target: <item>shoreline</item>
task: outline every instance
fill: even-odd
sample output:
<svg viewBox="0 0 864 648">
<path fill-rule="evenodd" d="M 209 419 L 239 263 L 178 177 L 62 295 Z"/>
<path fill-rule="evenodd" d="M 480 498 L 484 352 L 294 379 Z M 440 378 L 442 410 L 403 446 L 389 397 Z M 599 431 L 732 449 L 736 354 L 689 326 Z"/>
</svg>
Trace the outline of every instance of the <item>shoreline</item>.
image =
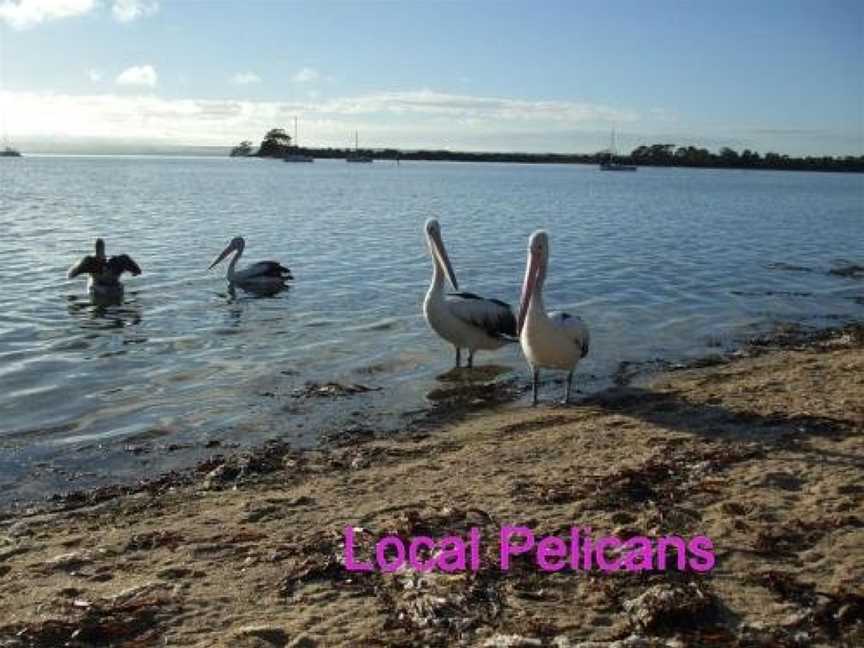
<svg viewBox="0 0 864 648">
<path fill-rule="evenodd" d="M 149 493 L 193 483 L 201 472 L 220 464 L 251 460 L 277 452 L 304 454 L 318 452 L 324 453 L 375 440 L 397 440 L 403 437 L 430 433 L 502 407 L 515 406 L 530 390 L 530 385 L 518 379 L 511 367 L 491 364 L 477 366 L 470 376 L 451 370 L 437 376 L 439 386 L 427 393 L 427 406 L 401 413 L 404 423 L 384 426 L 381 430 L 351 421 L 343 421 L 335 430 L 325 431 L 325 425 L 317 434 L 319 441 L 313 445 L 297 445 L 279 437 L 252 445 L 216 440 L 201 445 L 171 444 L 151 447 L 140 443 L 126 444 L 126 450 L 133 454 L 158 452 L 169 455 L 180 449 L 194 449 L 200 457 L 181 467 L 161 470 L 152 478 L 130 478 L 48 492 L 41 495 L 0 504 L 0 523 L 11 517 L 74 509 L 121 496 L 145 492 Z M 805 350 L 841 338 L 863 336 L 864 323 L 856 320 L 837 326 L 812 326 L 797 322 L 778 323 L 772 330 L 741 340 L 736 344 L 696 357 L 671 359 L 660 357 L 639 361 L 621 361 L 614 373 L 600 383 L 609 385 L 586 394 L 578 389 L 570 405 L 577 405 L 611 388 L 645 384 L 659 375 L 720 365 L 782 349 Z M 380 391 L 380 387 L 368 387 L 359 383 L 320 382 L 308 381 L 300 391 L 311 397 L 333 396 L 343 397 Z M 552 394 L 563 379 L 557 376 L 544 382 Z"/>
<path fill-rule="evenodd" d="M 301 451 L 276 443 L 231 456 L 214 456 L 187 472 L 166 475 L 145 484 L 72 494 L 47 509 L 0 515 L 0 644 L 5 647 L 98 644 L 218 646 L 431 645 L 502 646 L 854 645 L 864 638 L 864 326 L 854 325 L 813 332 L 792 329 L 757 341 L 735 354 L 622 383 L 564 407 L 543 402 L 539 408 L 504 407 L 455 413 L 387 437 L 352 433 L 323 449 Z M 343 569 L 342 531 L 347 524 L 363 531 L 360 549 L 366 558 L 374 540 L 389 534 L 439 537 L 479 528 L 487 548 L 502 525 L 525 525 L 541 535 L 565 535 L 576 525 L 620 537 L 705 534 L 713 540 L 718 564 L 707 574 L 673 570 L 629 573 L 543 572 L 526 557 L 506 572 L 491 567 L 495 557 L 488 554 L 477 573 L 352 573 Z"/>
<path fill-rule="evenodd" d="M 603 160 L 595 154 L 535 153 L 507 153 L 446 151 L 447 155 L 440 155 L 435 151 L 394 153 L 395 149 L 368 149 L 360 151 L 376 160 L 390 162 L 441 162 L 538 165 L 575 165 L 598 167 Z M 230 147 L 217 146 L 216 151 L 198 152 L 172 151 L 72 152 L 42 151 L 25 153 L 20 157 L 35 158 L 129 158 L 208 159 L 256 159 L 282 161 L 283 157 L 257 154 L 230 156 Z M 737 171 L 767 171 L 857 174 L 864 173 L 864 162 L 847 163 L 841 158 L 837 158 L 838 167 L 816 167 L 808 168 L 803 164 L 789 167 L 760 165 L 754 166 L 743 165 L 664 163 L 635 160 L 627 161 L 626 157 L 619 162 L 644 168 L 724 170 Z M 353 149 L 319 149 L 300 147 L 296 154 L 310 156 L 317 160 L 343 161 L 347 155 L 355 153 Z"/>
</svg>

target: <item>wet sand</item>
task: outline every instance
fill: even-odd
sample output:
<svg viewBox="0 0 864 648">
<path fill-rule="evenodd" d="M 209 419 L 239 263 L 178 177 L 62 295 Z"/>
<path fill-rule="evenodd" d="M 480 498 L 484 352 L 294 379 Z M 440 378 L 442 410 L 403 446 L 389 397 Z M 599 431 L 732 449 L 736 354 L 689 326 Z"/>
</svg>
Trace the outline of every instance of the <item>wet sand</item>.
<svg viewBox="0 0 864 648">
<path fill-rule="evenodd" d="M 546 403 L 535 409 L 503 405 L 434 421 L 382 439 L 360 428 L 340 436 L 328 450 L 300 451 L 276 444 L 230 458 L 215 456 L 189 473 L 168 475 L 137 488 L 109 488 L 58 499 L 53 510 L 20 512 L 0 518 L 0 646 L 221 646 L 242 647 L 364 645 L 566 646 L 864 646 L 864 328 L 850 327 L 825 335 L 775 337 L 757 342 L 733 360 L 711 359 L 701 367 L 667 372 L 643 383 L 622 374 L 622 384 L 567 407 Z M 677 570 L 634 572 L 540 571 L 527 553 L 506 572 L 498 568 L 495 538 L 505 524 L 527 525 L 537 534 L 566 536 L 572 526 L 591 526 L 594 535 L 710 537 L 717 565 L 707 573 Z M 438 537 L 480 528 L 482 560 L 477 573 L 350 573 L 343 568 L 343 527 L 356 527 L 360 554 L 368 558 L 374 541 L 388 534 Z M 546 399 L 559 394 L 558 385 L 543 389 Z"/>
</svg>

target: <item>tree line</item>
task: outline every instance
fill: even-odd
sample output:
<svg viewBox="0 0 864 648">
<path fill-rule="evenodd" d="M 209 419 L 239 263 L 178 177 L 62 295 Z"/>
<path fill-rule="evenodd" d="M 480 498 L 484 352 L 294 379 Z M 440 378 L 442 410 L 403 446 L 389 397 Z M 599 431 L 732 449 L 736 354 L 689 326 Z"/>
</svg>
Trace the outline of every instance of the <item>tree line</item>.
<svg viewBox="0 0 864 648">
<path fill-rule="evenodd" d="M 745 149 L 740 153 L 730 147 L 721 147 L 717 153 L 712 153 L 708 149 L 691 146 L 676 146 L 672 144 L 656 144 L 648 146 L 639 146 L 621 160 L 637 165 L 648 166 L 671 166 L 787 170 L 838 171 L 864 172 L 864 156 L 848 156 L 842 157 L 820 156 L 795 157 L 770 151 L 762 155 L 756 151 Z"/>
<path fill-rule="evenodd" d="M 769 151 L 763 155 L 747 148 L 740 152 L 725 146 L 714 153 L 705 148 L 667 144 L 640 145 L 627 155 L 616 156 L 615 160 L 622 163 L 643 166 L 754 169 L 817 171 L 864 172 L 864 155 L 839 157 L 823 156 L 794 157 Z M 445 150 L 404 150 L 389 148 L 385 149 L 361 149 L 359 153 L 376 159 L 391 160 L 494 162 L 581 164 L 598 164 L 611 158 L 608 151 L 586 154 L 521 153 L 517 152 L 465 152 Z M 353 148 L 321 148 L 299 147 L 292 144 L 292 138 L 283 129 L 275 128 L 267 132 L 257 150 L 248 139 L 230 150 L 233 157 L 263 157 L 282 158 L 288 155 L 299 154 L 325 159 L 339 159 L 355 153 Z"/>
</svg>

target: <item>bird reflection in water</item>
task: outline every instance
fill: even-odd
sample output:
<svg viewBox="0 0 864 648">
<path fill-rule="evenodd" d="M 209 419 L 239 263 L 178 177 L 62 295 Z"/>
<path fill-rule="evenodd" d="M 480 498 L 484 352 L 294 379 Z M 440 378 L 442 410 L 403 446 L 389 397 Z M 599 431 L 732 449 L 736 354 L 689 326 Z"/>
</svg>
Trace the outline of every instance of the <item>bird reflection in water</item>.
<svg viewBox="0 0 864 648">
<path fill-rule="evenodd" d="M 272 285 L 259 289 L 243 285 L 228 284 L 226 290 L 215 293 L 220 299 L 225 301 L 226 307 L 226 326 L 233 330 L 240 327 L 244 311 L 244 304 L 252 300 L 274 298 L 289 289 L 288 284 L 277 289 Z"/>
<path fill-rule="evenodd" d="M 99 330 L 109 330 L 122 329 L 139 325 L 142 320 L 142 314 L 140 306 L 137 302 L 137 292 L 131 292 L 122 303 L 107 303 L 99 299 L 82 299 L 75 295 L 67 295 L 67 309 L 71 316 L 77 319 L 83 328 Z M 130 340 L 130 343 L 144 341 L 145 338 Z"/>
</svg>

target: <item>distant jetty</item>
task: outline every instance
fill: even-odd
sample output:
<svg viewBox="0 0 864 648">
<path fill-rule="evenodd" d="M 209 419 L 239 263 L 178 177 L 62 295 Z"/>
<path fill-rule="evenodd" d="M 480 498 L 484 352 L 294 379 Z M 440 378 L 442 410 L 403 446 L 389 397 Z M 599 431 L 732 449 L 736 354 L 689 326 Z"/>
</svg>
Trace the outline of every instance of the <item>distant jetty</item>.
<svg viewBox="0 0 864 648">
<path fill-rule="evenodd" d="M 347 159 L 358 156 L 376 160 L 423 161 L 492 162 L 536 164 L 581 164 L 600 165 L 609 155 L 608 151 L 586 154 L 525 153 L 515 152 L 471 152 L 444 150 L 402 150 L 393 148 L 377 149 L 296 147 L 283 129 L 270 129 L 256 151 L 250 141 L 245 141 L 231 150 L 231 157 L 285 158 L 293 155 L 307 156 L 318 159 Z M 771 152 L 763 154 L 749 149 L 739 152 L 725 146 L 715 153 L 704 148 L 666 144 L 637 146 L 630 154 L 616 156 L 616 162 L 623 165 L 671 167 L 743 169 L 801 171 L 844 172 L 864 173 L 864 156 L 845 156 L 797 157 Z"/>
</svg>

